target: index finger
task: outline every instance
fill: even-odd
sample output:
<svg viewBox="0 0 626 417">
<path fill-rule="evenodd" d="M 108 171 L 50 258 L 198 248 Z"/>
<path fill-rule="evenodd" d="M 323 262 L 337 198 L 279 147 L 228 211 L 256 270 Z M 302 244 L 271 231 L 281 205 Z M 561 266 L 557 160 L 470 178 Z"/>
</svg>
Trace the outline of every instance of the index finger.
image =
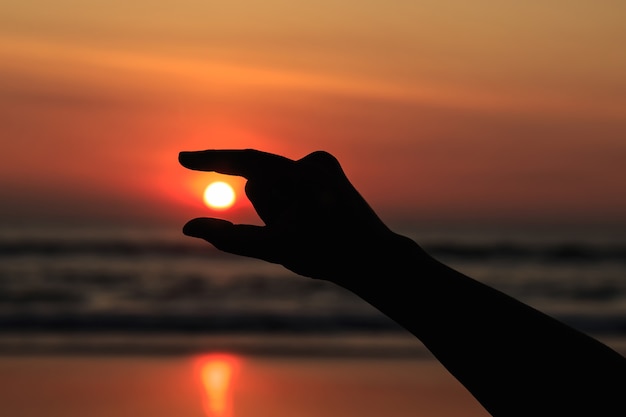
<svg viewBox="0 0 626 417">
<path fill-rule="evenodd" d="M 295 161 L 282 156 L 252 149 L 245 149 L 241 150 L 209 150 L 185 152 L 179 152 L 179 162 L 185 167 L 193 170 L 206 171 L 212 171 L 224 174 L 242 176 L 249 179 L 265 175 L 282 175 L 289 174 L 290 169 L 294 166 Z"/>
</svg>

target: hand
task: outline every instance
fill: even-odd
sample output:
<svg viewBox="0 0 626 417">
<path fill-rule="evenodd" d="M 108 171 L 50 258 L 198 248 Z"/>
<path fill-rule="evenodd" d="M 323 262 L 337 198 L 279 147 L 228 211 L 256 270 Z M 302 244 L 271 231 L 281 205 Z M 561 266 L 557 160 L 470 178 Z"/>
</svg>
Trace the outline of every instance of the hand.
<svg viewBox="0 0 626 417">
<path fill-rule="evenodd" d="M 212 218 L 197 218 L 187 223 L 182 231 L 187 235 L 204 239 L 223 251 L 280 264 L 298 274 L 314 278 L 327 279 L 343 285 L 351 277 L 357 277 L 360 270 L 368 270 L 388 263 L 398 247 L 413 242 L 390 231 L 350 183 L 337 160 L 331 155 L 323 151 L 314 152 L 296 161 L 281 156 L 254 150 L 206 150 L 193 152 L 180 152 L 179 159 L 181 164 L 190 169 L 242 176 L 248 180 L 245 189 L 247 195 L 265 226 L 235 225 L 225 220 Z"/>
</svg>

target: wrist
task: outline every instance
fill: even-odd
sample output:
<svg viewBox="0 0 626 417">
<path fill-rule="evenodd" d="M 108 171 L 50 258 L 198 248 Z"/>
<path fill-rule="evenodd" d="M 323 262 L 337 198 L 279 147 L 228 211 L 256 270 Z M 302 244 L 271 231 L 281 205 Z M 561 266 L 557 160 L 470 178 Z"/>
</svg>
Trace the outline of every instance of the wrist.
<svg viewBox="0 0 626 417">
<path fill-rule="evenodd" d="M 368 246 L 350 266 L 349 270 L 342 273 L 331 280 L 337 284 L 361 296 L 371 292 L 380 291 L 381 287 L 399 284 L 402 282 L 412 285 L 416 279 L 423 277 L 426 271 L 432 268 L 436 261 L 421 248 L 416 242 L 405 236 L 390 232 L 385 237 L 377 237 L 375 245 Z"/>
</svg>

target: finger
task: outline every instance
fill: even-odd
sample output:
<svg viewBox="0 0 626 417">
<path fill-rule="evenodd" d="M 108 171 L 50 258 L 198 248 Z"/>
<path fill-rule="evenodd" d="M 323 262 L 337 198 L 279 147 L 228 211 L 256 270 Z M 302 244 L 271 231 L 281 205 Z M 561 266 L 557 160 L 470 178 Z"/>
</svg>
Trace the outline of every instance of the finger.
<svg viewBox="0 0 626 417">
<path fill-rule="evenodd" d="M 196 218 L 188 222 L 183 228 L 183 233 L 188 236 L 199 238 L 203 239 L 212 244 L 218 249 L 229 253 L 256 258 L 272 262 L 276 262 L 271 251 L 272 246 L 265 227 L 250 225 L 236 225 L 226 220 L 211 218 Z"/>
<path fill-rule="evenodd" d="M 284 175 L 289 175 L 290 170 L 294 168 L 295 161 L 282 156 L 251 149 L 245 149 L 243 150 L 208 150 L 188 152 L 180 152 L 179 157 L 179 162 L 185 167 L 193 170 L 208 171 L 212 171 L 224 174 L 242 176 L 249 179 L 264 176 L 269 176 L 278 177 Z"/>
</svg>

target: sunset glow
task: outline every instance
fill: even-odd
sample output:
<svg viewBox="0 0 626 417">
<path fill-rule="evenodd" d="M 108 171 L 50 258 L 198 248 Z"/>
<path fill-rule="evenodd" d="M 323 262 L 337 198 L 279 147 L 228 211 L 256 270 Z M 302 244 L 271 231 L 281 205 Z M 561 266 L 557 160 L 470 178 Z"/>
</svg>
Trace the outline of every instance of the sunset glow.
<svg viewBox="0 0 626 417">
<path fill-rule="evenodd" d="M 179 150 L 253 148 L 298 159 L 315 150 L 326 150 L 338 157 L 351 181 L 384 219 L 424 224 L 457 222 L 472 225 L 481 220 L 520 223 L 532 221 L 577 224 L 611 222 L 625 225 L 626 193 L 622 193 L 626 150 L 626 56 L 624 52 L 626 2 L 540 2 L 501 2 L 446 0 L 435 2 L 341 2 L 289 3 L 273 0 L 262 2 L 139 1 L 130 3 L 95 0 L 88 3 L 32 1 L 4 3 L 0 8 L 0 136 L 4 139 L 0 167 L 0 217 L 9 224 L 81 219 L 88 223 L 152 218 L 159 224 L 207 214 L 202 194 L 211 177 L 184 171 L 175 160 Z M 228 218 L 255 215 L 243 197 L 228 209 Z M 244 194 L 238 182 L 227 180 L 238 196 Z"/>
<path fill-rule="evenodd" d="M 239 361 L 235 356 L 224 354 L 212 354 L 199 359 L 199 373 L 205 396 L 204 401 L 204 409 L 207 417 L 233 417 L 233 402 L 232 395 L 234 380 L 239 365 Z"/>
</svg>

